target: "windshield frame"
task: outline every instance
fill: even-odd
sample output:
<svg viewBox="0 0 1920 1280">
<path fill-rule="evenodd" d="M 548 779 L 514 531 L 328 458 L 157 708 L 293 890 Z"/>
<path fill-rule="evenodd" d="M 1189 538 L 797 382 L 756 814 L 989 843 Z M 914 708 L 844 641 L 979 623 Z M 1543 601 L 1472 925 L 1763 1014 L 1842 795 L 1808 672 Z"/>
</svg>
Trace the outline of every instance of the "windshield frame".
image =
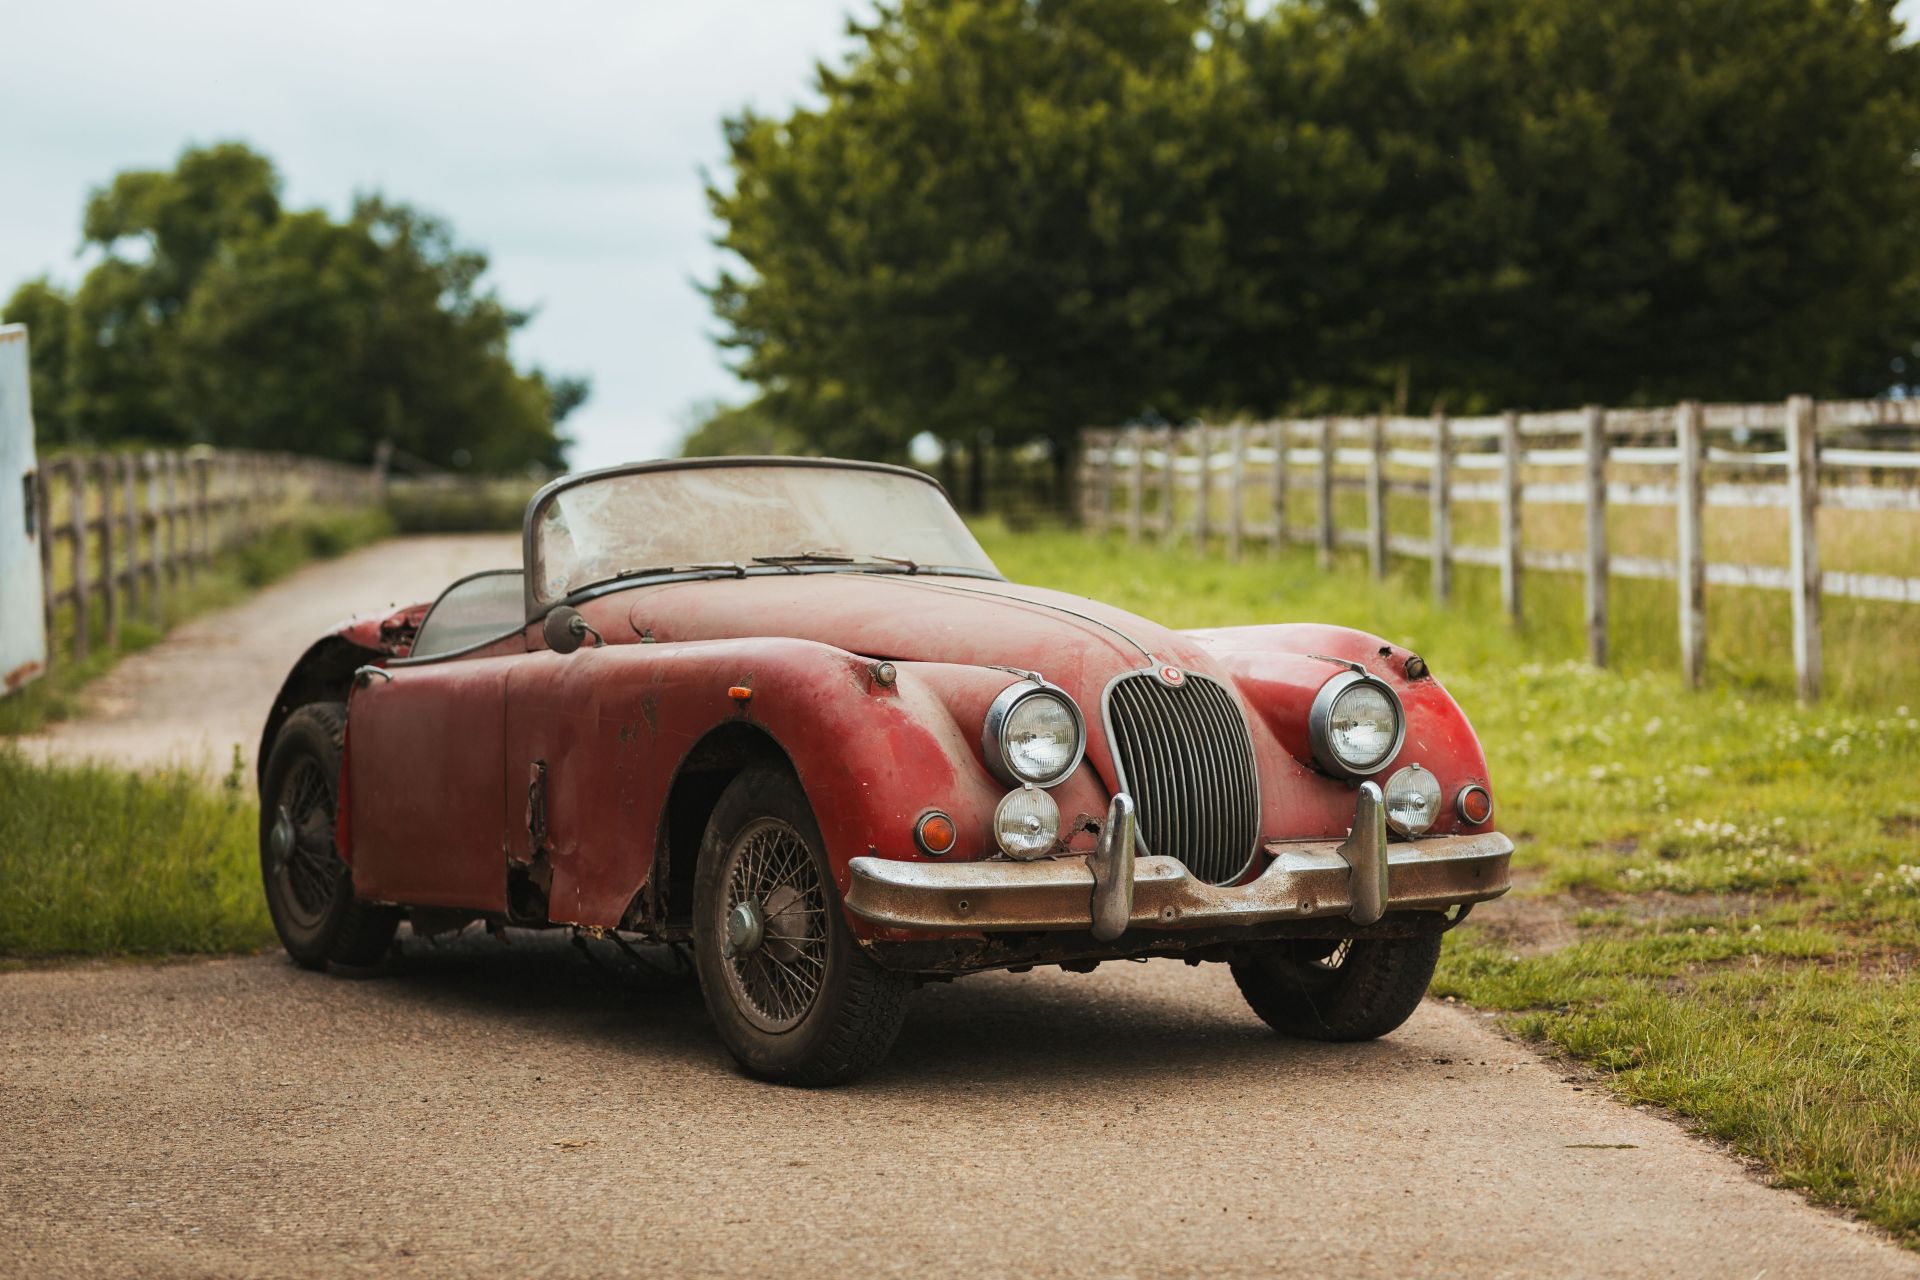
<svg viewBox="0 0 1920 1280">
<path fill-rule="evenodd" d="M 846 564 L 757 564 L 739 567 L 705 566 L 611 579 L 581 587 L 557 599 L 539 600 L 530 566 L 535 563 L 535 534 L 542 512 L 555 496 L 576 486 L 615 477 L 666 471 L 759 467 L 790 467 L 879 472 L 914 479 L 933 487 L 950 506 L 951 498 L 939 481 L 921 470 L 889 463 L 819 457 L 761 456 L 725 456 L 658 460 L 605 467 L 561 476 L 538 489 L 529 501 L 522 519 L 522 565 L 525 581 L 524 593 L 527 622 L 537 621 L 553 608 L 634 586 L 717 577 L 739 577 L 800 572 L 913 572 L 1006 581 L 1003 575 L 962 566 L 918 565 L 861 562 Z"/>
</svg>

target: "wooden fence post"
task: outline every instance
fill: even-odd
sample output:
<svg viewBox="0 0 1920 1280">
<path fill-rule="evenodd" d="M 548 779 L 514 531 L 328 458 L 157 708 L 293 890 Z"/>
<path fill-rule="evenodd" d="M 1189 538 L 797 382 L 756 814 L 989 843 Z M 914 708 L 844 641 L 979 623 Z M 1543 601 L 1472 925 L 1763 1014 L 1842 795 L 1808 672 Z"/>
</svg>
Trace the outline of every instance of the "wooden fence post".
<svg viewBox="0 0 1920 1280">
<path fill-rule="evenodd" d="M 1335 452 L 1335 424 L 1333 418 L 1327 417 L 1319 420 L 1318 519 L 1318 555 L 1321 568 L 1329 571 L 1333 565 L 1335 545 L 1335 535 L 1333 471 Z"/>
<path fill-rule="evenodd" d="M 169 451 L 162 458 L 163 469 L 165 560 L 166 588 L 170 593 L 178 589 L 180 574 L 179 537 L 180 485 L 180 457 L 177 452 Z"/>
<path fill-rule="evenodd" d="M 1818 561 L 1816 527 L 1818 504 L 1818 455 L 1814 402 L 1807 396 L 1793 396 L 1787 402 L 1787 434 L 1793 634 L 1793 645 L 1799 700 L 1813 702 L 1820 698 L 1822 677 L 1821 630 L 1821 575 Z"/>
<path fill-rule="evenodd" d="M 1704 678 L 1705 636 L 1705 557 L 1703 547 L 1704 467 L 1705 458 L 1702 409 L 1698 402 L 1688 401 L 1677 407 L 1675 422 L 1677 456 L 1676 489 L 1676 536 L 1680 658 L 1683 676 L 1689 687 L 1699 688 Z"/>
<path fill-rule="evenodd" d="M 142 593 L 138 491 L 137 486 L 138 459 L 133 454 L 121 454 L 119 460 L 119 481 L 123 496 L 123 518 L 125 574 L 125 606 L 128 618 L 137 618 Z"/>
<path fill-rule="evenodd" d="M 1502 443 L 1500 541 L 1501 592 L 1504 611 L 1510 622 L 1518 622 L 1522 615 L 1522 493 L 1521 470 L 1522 457 L 1519 414 L 1509 410 L 1502 418 Z"/>
<path fill-rule="evenodd" d="M 156 628 L 163 628 L 165 623 L 162 581 L 163 548 L 161 543 L 159 462 L 155 453 L 151 449 L 142 455 L 140 465 L 144 506 L 142 524 L 147 536 L 148 560 L 144 568 L 149 618 Z"/>
<path fill-rule="evenodd" d="M 1123 434 L 1117 430 L 1109 430 L 1102 433 L 1104 456 L 1104 465 L 1102 469 L 1100 528 L 1103 533 L 1110 532 L 1114 523 L 1115 495 L 1120 474 L 1118 452 Z"/>
<path fill-rule="evenodd" d="M 1285 420 L 1275 420 L 1270 424 L 1269 431 L 1274 456 L 1270 474 L 1271 500 L 1270 504 L 1274 523 L 1274 533 L 1269 550 L 1277 557 L 1288 542 L 1288 425 Z"/>
<path fill-rule="evenodd" d="M 1145 462 L 1147 432 L 1138 426 L 1129 429 L 1128 436 L 1132 452 L 1130 475 L 1127 534 L 1129 542 L 1138 543 L 1142 538 L 1144 515 Z"/>
<path fill-rule="evenodd" d="M 1196 445 L 1196 458 L 1198 465 L 1196 476 L 1196 494 L 1193 527 L 1197 550 L 1204 555 L 1208 550 L 1212 530 L 1211 519 L 1211 501 L 1212 493 L 1211 470 L 1212 441 L 1210 428 L 1202 422 L 1191 427 L 1191 433 Z"/>
<path fill-rule="evenodd" d="M 1367 476 L 1368 520 L 1368 548 L 1371 573 L 1376 582 L 1384 580 L 1388 574 L 1387 543 L 1388 538 L 1386 476 L 1387 452 L 1386 417 L 1380 414 L 1371 420 Z"/>
<path fill-rule="evenodd" d="M 98 526 L 100 559 L 100 586 L 106 645 L 109 650 L 117 650 L 120 644 L 119 599 L 115 553 L 115 465 L 111 454 L 95 458 L 94 472 L 99 498 Z"/>
<path fill-rule="evenodd" d="M 1176 541 L 1179 531 L 1177 516 L 1178 493 L 1176 464 L 1177 460 L 1178 434 L 1169 426 L 1160 430 L 1163 457 L 1160 478 L 1162 497 L 1162 521 L 1161 536 L 1164 544 L 1171 545 Z"/>
<path fill-rule="evenodd" d="M 51 494 L 51 465 L 44 465 L 36 469 L 34 477 L 35 529 L 39 540 L 43 593 L 42 606 L 45 637 L 45 665 L 50 671 L 56 660 L 57 644 L 53 544 L 55 540 L 52 521 L 53 505 Z"/>
<path fill-rule="evenodd" d="M 1432 591 L 1436 602 L 1444 605 L 1450 601 L 1452 593 L 1451 518 L 1451 454 L 1449 421 L 1444 411 L 1436 411 L 1433 417 L 1433 460 L 1430 489 Z"/>
<path fill-rule="evenodd" d="M 1246 435 L 1244 423 L 1237 420 L 1228 427 L 1229 458 L 1228 479 L 1227 542 L 1226 553 L 1229 561 L 1238 561 L 1241 555 L 1244 526 L 1243 497 L 1245 479 Z"/>
<path fill-rule="evenodd" d="M 1606 667 L 1609 654 L 1609 559 L 1607 541 L 1607 461 L 1606 410 L 1598 406 L 1587 406 L 1583 426 L 1583 440 L 1586 512 L 1586 556 L 1585 619 L 1590 663 L 1596 667 Z"/>
<path fill-rule="evenodd" d="M 68 519 L 71 542 L 71 572 L 74 609 L 74 654 L 76 661 L 85 660 L 90 650 L 91 603 L 88 582 L 86 520 L 86 471 L 78 458 L 71 458 L 67 460 L 66 472 L 68 483 Z"/>
</svg>

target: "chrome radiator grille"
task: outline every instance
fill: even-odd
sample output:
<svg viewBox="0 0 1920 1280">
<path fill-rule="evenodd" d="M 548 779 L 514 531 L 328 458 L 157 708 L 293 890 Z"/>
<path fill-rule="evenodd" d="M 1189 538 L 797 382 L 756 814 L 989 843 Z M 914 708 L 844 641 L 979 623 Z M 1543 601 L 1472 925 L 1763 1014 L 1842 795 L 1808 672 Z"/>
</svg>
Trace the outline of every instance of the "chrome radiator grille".
<svg viewBox="0 0 1920 1280">
<path fill-rule="evenodd" d="M 1142 852 L 1175 857 L 1203 882 L 1222 884 L 1235 880 L 1251 860 L 1260 834 L 1257 774 L 1245 720 L 1233 695 L 1216 681 L 1188 674 L 1179 685 L 1167 685 L 1154 672 L 1142 672 L 1117 679 L 1107 691 L 1106 717 L 1120 785 L 1136 802 Z"/>
</svg>

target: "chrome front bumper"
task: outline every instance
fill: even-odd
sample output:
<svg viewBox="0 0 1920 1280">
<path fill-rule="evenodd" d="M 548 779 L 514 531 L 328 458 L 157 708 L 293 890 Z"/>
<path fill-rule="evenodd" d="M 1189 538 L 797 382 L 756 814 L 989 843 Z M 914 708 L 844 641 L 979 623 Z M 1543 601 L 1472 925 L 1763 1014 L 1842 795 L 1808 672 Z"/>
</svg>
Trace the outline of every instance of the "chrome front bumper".
<svg viewBox="0 0 1920 1280">
<path fill-rule="evenodd" d="M 1498 833 L 1438 837 L 1389 844 L 1380 789 L 1372 782 L 1361 784 L 1353 829 L 1344 841 L 1272 842 L 1265 847 L 1272 860 L 1256 880 L 1226 888 L 1198 882 L 1174 857 L 1134 857 L 1133 801 L 1116 795 L 1095 854 L 1026 862 L 1001 861 L 937 863 L 859 857 L 851 860 L 846 905 L 854 914 L 873 924 L 917 932 L 1090 931 L 1098 942 L 1114 941 L 1129 927 L 1192 928 L 1338 917 L 1366 927 L 1390 911 L 1437 910 L 1496 897 L 1508 890 L 1512 841 Z"/>
</svg>

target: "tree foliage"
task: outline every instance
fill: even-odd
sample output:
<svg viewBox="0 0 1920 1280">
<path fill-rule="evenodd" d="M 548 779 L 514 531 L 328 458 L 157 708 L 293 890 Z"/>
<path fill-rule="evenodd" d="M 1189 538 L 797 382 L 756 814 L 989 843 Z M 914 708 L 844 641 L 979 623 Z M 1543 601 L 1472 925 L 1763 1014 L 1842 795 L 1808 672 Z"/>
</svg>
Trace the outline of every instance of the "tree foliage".
<svg viewBox="0 0 1920 1280">
<path fill-rule="evenodd" d="M 459 245 L 446 223 L 378 197 L 361 198 L 342 222 L 318 210 L 286 211 L 271 161 L 237 143 L 185 151 L 173 170 L 123 172 L 88 200 L 82 229 L 99 258 L 70 299 L 42 279 L 20 287 L 4 311 L 32 327 L 36 423 L 43 438 L 68 442 L 205 442 L 366 460 L 381 439 L 428 463 L 496 470 L 561 463 L 564 444 L 557 425 L 588 394 L 585 381 L 516 370 L 507 351 L 511 334 L 528 316 L 507 306 L 485 285 L 486 255 Z"/>
<path fill-rule="evenodd" d="M 709 290 L 740 372 L 763 389 L 762 407 L 820 447 L 898 457 L 914 435 L 1067 443 L 1081 425 L 1212 412 L 1511 406 L 1873 392 L 1891 383 L 1890 359 L 1913 349 L 1920 261 L 1920 80 L 1887 0 L 1284 0 L 1255 19 L 1230 0 L 899 0 L 851 32 L 850 58 L 817 74 L 818 101 L 777 119 L 748 113 L 727 122 L 728 170 L 708 194 L 731 263 Z"/>
</svg>

